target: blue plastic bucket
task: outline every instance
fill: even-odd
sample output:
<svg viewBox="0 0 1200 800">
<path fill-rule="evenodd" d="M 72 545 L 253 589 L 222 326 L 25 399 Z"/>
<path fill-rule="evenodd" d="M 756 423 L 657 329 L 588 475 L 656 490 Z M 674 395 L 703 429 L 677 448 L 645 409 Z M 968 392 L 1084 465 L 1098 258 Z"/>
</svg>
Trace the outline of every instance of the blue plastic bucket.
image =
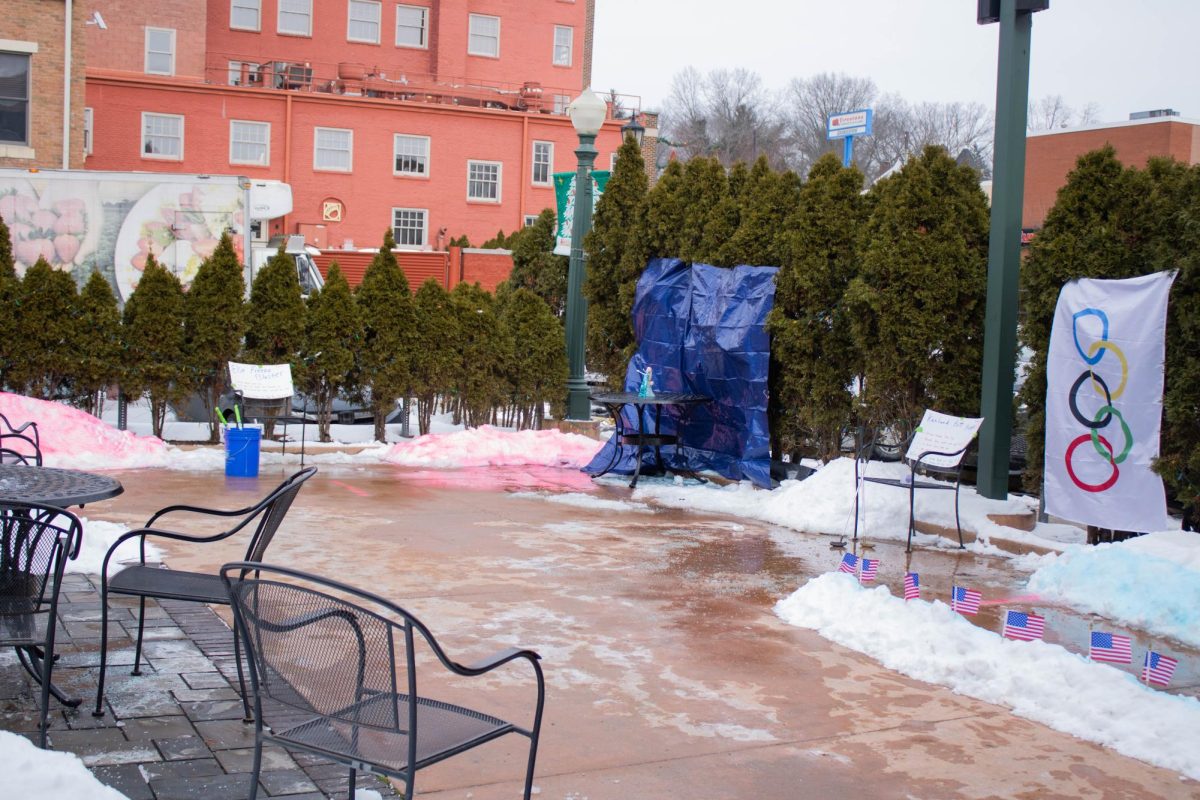
<svg viewBox="0 0 1200 800">
<path fill-rule="evenodd" d="M 226 457 L 225 474 L 229 477 L 257 477 L 259 469 L 261 429 L 256 427 L 227 428 L 225 432 Z"/>
</svg>

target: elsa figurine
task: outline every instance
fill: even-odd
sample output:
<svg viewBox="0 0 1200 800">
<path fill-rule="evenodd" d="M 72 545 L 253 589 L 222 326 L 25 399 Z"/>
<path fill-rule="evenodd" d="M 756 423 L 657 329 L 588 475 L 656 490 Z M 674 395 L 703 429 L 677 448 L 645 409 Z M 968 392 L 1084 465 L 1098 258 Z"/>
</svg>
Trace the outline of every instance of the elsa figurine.
<svg viewBox="0 0 1200 800">
<path fill-rule="evenodd" d="M 641 372 L 642 380 L 638 392 L 638 396 L 644 398 L 651 398 L 655 396 L 653 388 L 653 378 L 652 367 L 648 366 L 645 371 Z"/>
</svg>

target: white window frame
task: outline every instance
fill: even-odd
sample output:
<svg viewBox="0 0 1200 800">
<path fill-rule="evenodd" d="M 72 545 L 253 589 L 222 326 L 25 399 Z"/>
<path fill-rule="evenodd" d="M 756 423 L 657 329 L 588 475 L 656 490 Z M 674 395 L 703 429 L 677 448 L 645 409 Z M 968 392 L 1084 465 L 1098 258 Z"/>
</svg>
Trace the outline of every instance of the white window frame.
<svg viewBox="0 0 1200 800">
<path fill-rule="evenodd" d="M 430 11 L 429 7 L 409 4 L 396 4 L 396 30 L 395 43 L 397 47 L 421 49 L 428 49 L 429 39 L 428 35 Z M 415 44 L 401 41 L 401 9 L 408 11 L 419 11 L 421 15 L 419 38 L 421 43 Z M 404 30 L 413 30 L 413 25 L 403 25 Z"/>
<path fill-rule="evenodd" d="M 93 154 L 94 146 L 94 111 L 92 107 L 85 107 L 83 121 L 83 151 L 85 156 Z"/>
<path fill-rule="evenodd" d="M 22 140 L 8 140 L 0 141 L 0 157 L 23 158 L 33 158 L 32 138 L 33 116 L 33 55 L 37 53 L 39 47 L 36 43 L 6 40 L 0 40 L 0 52 L 8 55 L 26 58 L 26 78 L 24 90 L 25 128 Z M 10 100 L 19 101 L 23 98 L 11 96 Z"/>
<path fill-rule="evenodd" d="M 572 99 L 571 95 L 555 94 L 553 96 L 553 113 L 556 115 L 566 115 L 566 110 Z"/>
<path fill-rule="evenodd" d="M 501 18 L 497 16 L 478 14 L 469 14 L 468 37 L 468 55 L 495 58 L 500 58 Z M 495 42 L 494 51 L 481 51 L 475 47 L 474 42 L 475 38 L 485 38 L 490 39 L 494 37 Z M 476 30 L 476 24 L 486 20 L 495 22 L 495 33 L 481 33 Z"/>
<path fill-rule="evenodd" d="M 144 31 L 144 73 L 154 75 L 174 75 L 176 62 L 176 29 L 145 26 Z M 153 34 L 161 34 L 166 33 L 169 39 L 169 50 L 151 50 L 151 39 Z M 151 70 L 151 55 L 161 56 L 166 55 L 169 59 L 169 65 L 166 70 Z"/>
<path fill-rule="evenodd" d="M 185 115 L 159 113 L 155 112 L 142 112 L 141 119 L 140 154 L 143 159 L 178 161 L 183 161 L 185 150 Z M 178 122 L 178 133 L 179 151 L 178 155 L 159 153 L 147 152 L 146 147 L 149 142 L 147 135 L 147 124 L 151 119 L 168 120 L 174 120 Z M 157 134 L 161 139 L 164 134 Z"/>
<path fill-rule="evenodd" d="M 270 166 L 271 136 L 271 126 L 270 122 L 231 119 L 229 129 L 229 164 L 234 165 L 247 165 L 265 167 Z M 235 144 L 239 141 L 235 135 L 235 126 L 245 126 L 251 126 L 256 129 L 264 131 L 265 135 L 262 142 L 245 139 L 240 140 L 243 144 L 260 145 L 264 148 L 261 160 L 240 159 L 235 156 Z"/>
<path fill-rule="evenodd" d="M 532 144 L 531 163 L 531 184 L 535 186 L 553 186 L 554 147 L 554 143 L 550 141 L 534 140 Z M 539 166 L 545 166 L 545 180 L 539 180 L 538 176 Z M 547 156 L 544 161 L 538 158 L 540 145 Z"/>
<path fill-rule="evenodd" d="M 279 0 L 277 14 L 277 33 L 284 35 L 303 36 L 311 37 L 313 25 L 313 0 Z M 307 26 L 304 31 L 284 28 L 284 13 L 294 16 L 306 16 Z M 285 5 L 289 3 L 296 4 L 306 4 L 307 11 L 295 10 L 290 8 L 285 10 Z"/>
<path fill-rule="evenodd" d="M 428 208 L 392 207 L 392 230 L 398 248 L 407 249 L 420 249 L 426 247 L 428 243 L 429 215 Z M 399 213 L 421 214 L 420 243 L 402 243 L 404 236 L 396 234 L 399 229 L 397 217 Z M 404 230 L 418 230 L 415 228 L 409 227 Z"/>
<path fill-rule="evenodd" d="M 618 156 L 618 152 L 614 152 L 610 154 L 610 172 L 615 171 L 615 167 L 617 162 Z"/>
<path fill-rule="evenodd" d="M 483 160 L 469 159 L 467 163 L 467 202 L 474 203 L 501 204 L 502 200 L 503 170 L 503 162 Z M 472 196 L 472 183 L 492 183 L 479 178 L 472 177 L 472 167 L 495 167 L 495 197 Z"/>
<path fill-rule="evenodd" d="M 375 44 L 380 44 L 382 20 L 382 3 L 378 0 L 347 0 L 347 41 L 352 42 Z M 358 37 L 353 35 L 353 27 L 355 23 L 374 25 L 374 38 L 369 38 Z M 373 10 L 374 19 L 355 19 L 354 12 L 356 6 L 363 10 L 370 6 Z"/>
<path fill-rule="evenodd" d="M 236 30 L 261 31 L 262 0 L 231 0 L 230 5 L 230 11 L 229 28 Z M 236 14 L 239 9 L 243 11 L 252 11 L 255 17 L 253 26 L 235 23 L 235 18 Z"/>
<path fill-rule="evenodd" d="M 393 137 L 393 175 L 397 176 L 424 179 L 429 179 L 431 168 L 431 138 L 427 136 L 411 134 L 396 133 Z M 411 142 L 423 142 L 423 153 L 417 153 L 407 149 L 402 155 L 423 159 L 423 171 L 399 169 L 397 161 L 402 154 L 400 149 L 402 141 Z"/>
<path fill-rule="evenodd" d="M 523 223 L 522 228 L 529 227 L 535 224 L 539 216 L 540 215 L 534 214 L 523 214 Z"/>
<path fill-rule="evenodd" d="M 354 131 L 350 129 L 323 127 L 314 127 L 313 144 L 314 151 L 313 162 L 313 171 L 328 172 L 349 173 L 353 172 L 353 137 Z M 322 149 L 331 150 L 331 148 L 320 148 L 320 137 L 322 132 L 344 133 L 348 135 L 347 150 L 347 164 L 345 168 L 338 166 L 322 166 L 318 160 Z"/>
<path fill-rule="evenodd" d="M 228 61 L 228 86 L 262 86 L 262 82 L 259 63 L 239 61 Z M 243 75 L 247 78 L 245 83 L 241 83 Z"/>
<path fill-rule="evenodd" d="M 573 50 L 574 28 L 570 26 L 555 25 L 552 49 L 552 62 L 553 66 L 570 67 L 573 65 Z M 566 45 L 560 44 L 560 34 L 566 32 Z M 565 47 L 565 60 L 560 58 L 560 48 Z"/>
</svg>

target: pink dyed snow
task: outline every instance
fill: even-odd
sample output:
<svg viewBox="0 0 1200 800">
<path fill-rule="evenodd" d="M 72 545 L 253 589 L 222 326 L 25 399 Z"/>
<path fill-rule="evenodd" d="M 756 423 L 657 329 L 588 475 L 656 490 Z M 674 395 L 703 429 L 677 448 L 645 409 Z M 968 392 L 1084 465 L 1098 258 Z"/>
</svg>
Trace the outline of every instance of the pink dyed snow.
<svg viewBox="0 0 1200 800">
<path fill-rule="evenodd" d="M 15 427 L 32 420 L 37 423 L 44 466 L 93 470 L 162 467 L 167 465 L 167 448 L 164 442 L 156 437 L 136 435 L 128 431 L 121 431 L 85 412 L 61 403 L 46 401 L 0 391 L 0 411 Z"/>
<path fill-rule="evenodd" d="M 401 465 L 446 468 L 531 465 L 572 468 L 581 467 L 590 461 L 602 446 L 601 442 L 579 434 L 567 434 L 557 430 L 509 432 L 489 425 L 445 434 L 427 434 L 412 441 L 395 444 L 384 457 L 385 461 Z"/>
</svg>

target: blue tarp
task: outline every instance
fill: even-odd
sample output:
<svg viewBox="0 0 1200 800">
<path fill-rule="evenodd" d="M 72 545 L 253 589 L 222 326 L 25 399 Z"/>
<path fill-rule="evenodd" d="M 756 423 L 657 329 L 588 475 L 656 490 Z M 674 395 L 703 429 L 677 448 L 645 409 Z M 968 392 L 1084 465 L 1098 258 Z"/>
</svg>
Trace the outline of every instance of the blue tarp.
<svg viewBox="0 0 1200 800">
<path fill-rule="evenodd" d="M 653 367 L 655 392 L 685 392 L 712 396 L 713 403 L 688 408 L 680 430 L 680 407 L 666 406 L 662 411 L 660 432 L 680 436 L 681 447 L 677 458 L 674 446 L 663 448 L 663 457 L 668 466 L 694 471 L 709 470 L 733 480 L 748 479 L 765 488 L 771 485 L 767 410 L 768 394 L 769 338 L 765 330 L 765 320 L 774 303 L 776 267 L 740 266 L 730 269 L 701 264 L 689 265 L 677 259 L 651 259 L 638 283 L 632 314 L 634 333 L 641 345 L 628 367 L 623 388 L 636 393 L 646 366 Z M 611 439 L 584 470 L 594 475 L 611 463 L 618 444 Z M 635 448 L 623 447 L 613 472 L 630 475 L 634 470 Z M 643 455 L 644 467 L 654 465 L 654 450 L 649 448 Z M 626 407 L 626 426 L 636 429 L 633 411 Z M 653 419 L 647 419 L 646 431 L 653 430 Z"/>
</svg>

